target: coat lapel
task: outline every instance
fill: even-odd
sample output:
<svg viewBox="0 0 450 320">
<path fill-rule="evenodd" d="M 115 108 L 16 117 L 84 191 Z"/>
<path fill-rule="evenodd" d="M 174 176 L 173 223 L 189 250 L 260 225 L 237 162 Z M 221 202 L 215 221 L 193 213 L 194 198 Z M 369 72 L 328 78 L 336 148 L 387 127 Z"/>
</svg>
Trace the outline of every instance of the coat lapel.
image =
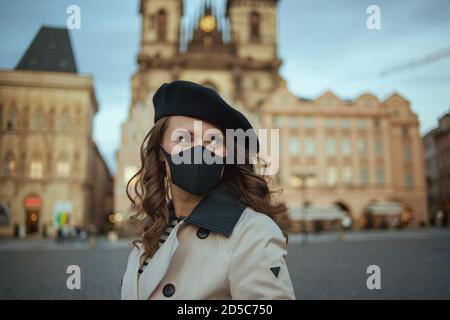
<svg viewBox="0 0 450 320">
<path fill-rule="evenodd" d="M 177 230 L 184 222 L 182 221 L 176 225 L 166 240 L 156 252 L 154 256 L 148 261 L 150 263 L 145 268 L 138 281 L 138 295 L 137 299 L 143 300 L 147 300 L 161 281 L 168 269 L 171 260 L 179 244 L 177 237 Z M 137 279 L 138 269 L 135 269 L 135 279 Z M 139 268 L 139 261 L 138 266 Z"/>
<path fill-rule="evenodd" d="M 185 222 L 196 225 L 200 227 L 208 229 L 227 237 L 230 237 L 234 229 L 246 206 L 241 203 L 236 193 L 232 189 L 231 187 L 224 183 L 221 183 L 218 187 L 207 194 L 197 206 L 193 209 L 191 214 L 185 219 Z"/>
</svg>

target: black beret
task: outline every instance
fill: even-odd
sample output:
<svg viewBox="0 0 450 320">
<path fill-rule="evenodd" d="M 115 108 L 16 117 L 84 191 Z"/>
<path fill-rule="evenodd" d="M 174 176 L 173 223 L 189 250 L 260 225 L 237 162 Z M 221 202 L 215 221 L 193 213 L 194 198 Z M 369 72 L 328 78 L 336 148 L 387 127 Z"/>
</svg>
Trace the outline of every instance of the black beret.
<svg viewBox="0 0 450 320">
<path fill-rule="evenodd" d="M 155 111 L 154 120 L 155 122 L 163 117 L 176 115 L 183 116 L 187 116 L 210 122 L 226 132 L 226 129 L 242 129 L 246 131 L 250 129 L 249 134 L 250 138 L 256 138 L 257 144 L 257 153 L 259 150 L 259 142 L 252 126 L 246 117 L 240 112 L 228 104 L 216 91 L 212 89 L 193 82 L 182 80 L 177 80 L 170 83 L 165 83 L 160 86 L 153 96 L 153 103 Z"/>
</svg>

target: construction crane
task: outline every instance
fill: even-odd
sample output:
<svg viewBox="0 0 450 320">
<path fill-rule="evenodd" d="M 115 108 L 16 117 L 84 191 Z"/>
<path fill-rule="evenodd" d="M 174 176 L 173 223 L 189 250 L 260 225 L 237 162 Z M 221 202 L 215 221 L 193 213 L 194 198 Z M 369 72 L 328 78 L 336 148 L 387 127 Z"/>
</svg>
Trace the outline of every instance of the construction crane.
<svg viewBox="0 0 450 320">
<path fill-rule="evenodd" d="M 423 57 L 409 61 L 409 62 L 393 66 L 384 70 L 380 74 L 382 77 L 393 73 L 403 71 L 408 69 L 417 67 L 419 66 L 428 64 L 450 57 L 450 47 L 446 47 L 428 54 Z"/>
</svg>

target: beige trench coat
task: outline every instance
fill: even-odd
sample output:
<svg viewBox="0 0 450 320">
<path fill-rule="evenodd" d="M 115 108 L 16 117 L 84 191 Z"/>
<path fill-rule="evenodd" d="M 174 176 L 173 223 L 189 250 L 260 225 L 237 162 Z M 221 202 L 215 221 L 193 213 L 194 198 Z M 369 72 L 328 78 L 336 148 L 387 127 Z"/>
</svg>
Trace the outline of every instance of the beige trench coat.
<svg viewBox="0 0 450 320">
<path fill-rule="evenodd" d="M 143 253 L 142 247 L 134 248 L 129 255 L 127 267 L 122 282 L 121 299 L 272 299 L 296 299 L 286 262 L 287 254 L 287 245 L 282 233 L 276 223 L 266 215 L 241 205 L 228 187 L 222 187 L 206 196 L 187 218 L 178 223 L 138 277 L 138 271 L 140 267 L 140 257 Z"/>
</svg>

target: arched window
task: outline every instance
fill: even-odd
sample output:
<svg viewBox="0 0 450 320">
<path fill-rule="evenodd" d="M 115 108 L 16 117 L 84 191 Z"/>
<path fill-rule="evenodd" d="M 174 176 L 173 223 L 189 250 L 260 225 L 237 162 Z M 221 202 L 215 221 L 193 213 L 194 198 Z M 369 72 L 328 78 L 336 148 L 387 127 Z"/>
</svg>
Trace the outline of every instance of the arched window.
<svg viewBox="0 0 450 320">
<path fill-rule="evenodd" d="M 249 20 L 250 26 L 250 40 L 253 41 L 260 41 L 260 24 L 261 18 L 259 13 L 255 11 L 252 11 L 250 14 Z"/>
<path fill-rule="evenodd" d="M 75 151 L 74 157 L 73 168 L 73 172 L 77 172 L 79 170 L 80 166 L 80 153 L 77 151 Z"/>
<path fill-rule="evenodd" d="M 55 128 L 55 108 L 53 107 L 51 107 L 49 111 L 48 122 L 48 127 L 51 131 L 52 130 Z"/>
<path fill-rule="evenodd" d="M 14 106 L 12 106 L 9 111 L 7 118 L 7 130 L 13 130 L 17 128 L 18 126 L 18 119 L 17 108 Z"/>
<path fill-rule="evenodd" d="M 33 113 L 31 125 L 32 129 L 43 129 L 45 125 L 45 116 L 42 108 L 40 107 L 37 109 L 36 109 L 34 113 Z"/>
<path fill-rule="evenodd" d="M 63 130 L 68 129 L 70 128 L 71 124 L 71 119 L 69 111 L 68 112 L 67 108 L 63 110 L 60 116 L 59 123 L 59 129 Z"/>
<path fill-rule="evenodd" d="M 66 153 L 62 153 L 58 158 L 56 164 L 56 172 L 57 176 L 62 177 L 67 177 L 70 173 L 70 163 L 69 161 Z"/>
<path fill-rule="evenodd" d="M 43 176 L 43 166 L 42 159 L 39 154 L 35 154 L 32 158 L 30 164 L 30 177 L 33 179 L 41 179 Z"/>
<path fill-rule="evenodd" d="M 160 9 L 157 14 L 156 17 L 156 25 L 157 39 L 158 41 L 162 41 L 166 40 L 167 20 L 167 15 L 165 10 L 164 9 Z"/>
<path fill-rule="evenodd" d="M 3 174 L 6 176 L 11 176 L 15 174 L 16 170 L 16 162 L 12 153 L 13 152 L 8 152 L 5 157 L 3 163 Z"/>
</svg>

